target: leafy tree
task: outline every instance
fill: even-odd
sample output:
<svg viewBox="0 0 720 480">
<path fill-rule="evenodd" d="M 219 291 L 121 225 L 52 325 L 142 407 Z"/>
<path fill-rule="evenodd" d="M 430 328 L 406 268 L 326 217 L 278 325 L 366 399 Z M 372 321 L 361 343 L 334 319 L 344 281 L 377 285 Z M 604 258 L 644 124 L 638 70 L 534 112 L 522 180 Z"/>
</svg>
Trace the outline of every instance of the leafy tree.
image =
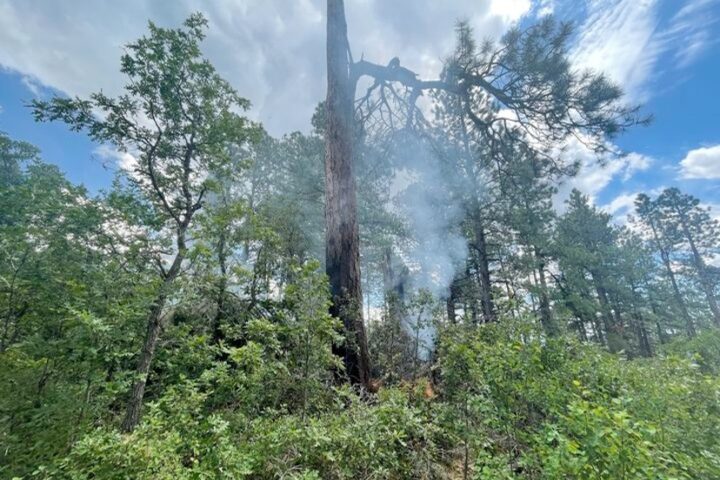
<svg viewBox="0 0 720 480">
<path fill-rule="evenodd" d="M 121 59 L 121 72 L 129 78 L 124 94 L 114 99 L 102 93 L 93 94 L 88 100 L 79 99 L 55 98 L 48 102 L 36 100 L 32 103 L 37 120 L 61 120 L 76 130 L 86 130 L 93 140 L 113 143 L 119 150 L 132 152 L 138 160 L 127 177 L 150 203 L 164 228 L 161 233 L 167 238 L 174 237 L 172 259 L 167 267 L 162 257 L 156 259 L 161 282 L 154 302 L 148 313 L 147 332 L 137 364 L 137 378 L 133 386 L 123 425 L 124 430 L 131 431 L 138 423 L 148 375 L 166 314 L 165 308 L 173 284 L 180 274 L 187 251 L 187 237 L 194 215 L 202 206 L 207 192 L 213 188 L 212 173 L 219 170 L 228 162 L 230 145 L 246 143 L 254 134 L 254 128 L 247 120 L 234 113 L 234 109 L 246 110 L 250 103 L 239 96 L 202 56 L 199 47 L 207 22 L 199 13 L 185 20 L 185 29 L 165 29 L 149 23 L 150 34 L 127 46 L 128 52 Z"/>
<path fill-rule="evenodd" d="M 557 229 L 557 247 L 561 270 L 576 270 L 576 277 L 586 278 L 592 286 L 598 306 L 597 314 L 602 321 L 602 327 L 605 335 L 611 335 L 617 338 L 607 340 L 611 347 L 618 350 L 617 339 L 621 327 L 617 311 L 611 304 L 611 293 L 609 289 L 612 273 L 609 262 L 613 254 L 616 235 L 609 223 L 611 217 L 590 205 L 588 197 L 574 189 L 567 201 L 567 212 L 559 219 Z"/>
</svg>

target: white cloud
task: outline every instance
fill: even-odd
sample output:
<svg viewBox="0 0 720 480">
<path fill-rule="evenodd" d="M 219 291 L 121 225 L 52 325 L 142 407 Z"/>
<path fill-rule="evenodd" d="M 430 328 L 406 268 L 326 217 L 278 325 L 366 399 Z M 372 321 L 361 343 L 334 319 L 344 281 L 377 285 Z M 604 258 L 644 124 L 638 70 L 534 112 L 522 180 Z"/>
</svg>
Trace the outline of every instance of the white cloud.
<svg viewBox="0 0 720 480">
<path fill-rule="evenodd" d="M 609 204 L 603 206 L 602 208 L 611 214 L 616 214 L 624 212 L 630 209 L 634 208 L 634 203 L 638 193 L 623 193 L 614 198 Z"/>
<path fill-rule="evenodd" d="M 579 161 L 580 167 L 578 174 L 567 180 L 560 186 L 554 200 L 555 207 L 560 211 L 564 211 L 564 203 L 572 189 L 576 189 L 589 196 L 592 201 L 596 200 L 597 195 L 605 189 L 619 175 L 623 181 L 627 181 L 638 171 L 646 170 L 652 163 L 652 158 L 633 152 L 624 156 L 606 155 L 599 157 L 582 144 L 579 140 L 572 138 L 568 143 L 562 155 L 566 162 Z"/>
<path fill-rule="evenodd" d="M 588 4 L 588 17 L 581 25 L 577 44 L 572 53 L 573 60 L 578 67 L 606 73 L 613 80 L 623 86 L 628 95 L 634 97 L 639 95 L 640 91 L 651 72 L 660 49 L 652 36 L 657 22 L 656 15 L 657 0 L 611 0 L 604 2 L 592 2 Z"/>
<path fill-rule="evenodd" d="M 653 164 L 653 159 L 645 155 L 634 152 L 631 152 L 624 158 L 625 164 L 624 168 L 623 181 L 629 180 L 637 172 L 646 170 Z"/>
<path fill-rule="evenodd" d="M 24 75 L 21 80 L 22 84 L 36 97 L 40 96 L 42 87 L 33 79 L 30 76 Z"/>
<path fill-rule="evenodd" d="M 500 2 L 496 1 L 491 3 L 490 12 L 494 15 L 496 15 L 504 19 L 509 22 L 513 22 L 518 20 L 530 10 L 531 6 L 531 0 L 505 0 Z"/>
<path fill-rule="evenodd" d="M 680 172 L 683 179 L 720 179 L 720 145 L 716 145 L 711 147 L 705 147 L 699 148 L 689 151 L 685 157 L 680 163 Z"/>
<path fill-rule="evenodd" d="M 686 67 L 698 58 L 709 46 L 717 41 L 717 36 L 714 34 L 718 17 L 710 8 L 718 0 L 688 0 L 684 6 L 672 17 L 666 36 L 670 38 L 675 37 L 681 37 L 682 41 L 677 43 L 677 48 L 673 58 L 679 67 Z"/>
<path fill-rule="evenodd" d="M 714 37 L 713 30 L 717 15 L 709 12 L 707 7 L 716 0 L 686 0 L 681 8 L 663 25 L 659 12 L 660 0 L 608 0 L 587 2 L 588 14 L 580 26 L 578 40 L 570 56 L 578 67 L 605 73 L 622 87 L 630 99 L 635 102 L 645 101 L 650 96 L 649 85 L 659 73 L 658 62 L 661 56 L 667 53 L 672 55 L 675 61 L 666 63 L 676 68 L 685 67 L 694 61 Z"/>
<path fill-rule="evenodd" d="M 129 153 L 125 152 L 121 152 L 107 145 L 104 144 L 94 149 L 93 153 L 102 159 L 112 161 L 115 166 L 127 172 L 132 172 L 137 165 L 137 159 Z"/>
<path fill-rule="evenodd" d="M 537 15 L 540 16 L 550 15 L 554 13 L 555 9 L 555 0 L 539 0 L 537 7 Z"/>
<path fill-rule="evenodd" d="M 85 96 L 101 88 L 110 95 L 119 94 L 125 80 L 118 72 L 122 46 L 145 33 L 147 19 L 168 27 L 178 26 L 192 11 L 203 11 L 211 25 L 202 50 L 235 88 L 253 103 L 252 117 L 262 121 L 271 133 L 275 135 L 298 129 L 307 130 L 315 106 L 325 95 L 325 49 L 325 0 L 220 0 L 213 2 L 198 0 L 179 0 L 172 2 L 157 2 L 149 0 L 79 0 L 72 3 L 43 0 L 28 2 L 0 0 L 0 64 L 18 72 L 33 81 L 71 95 Z M 530 0 L 455 0 L 451 2 L 432 0 L 397 1 L 377 0 L 355 0 L 346 2 L 350 42 L 355 56 L 383 63 L 400 54 L 402 63 L 425 77 L 436 77 L 441 67 L 441 59 L 451 51 L 454 43 L 454 26 L 458 18 L 467 18 L 480 37 L 497 38 L 515 21 L 530 10 Z"/>
<path fill-rule="evenodd" d="M 623 193 L 614 198 L 611 202 L 601 207 L 604 211 L 613 215 L 613 222 L 619 225 L 624 225 L 628 223 L 628 216 L 634 209 L 634 203 L 639 192 L 635 192 L 633 193 Z"/>
</svg>

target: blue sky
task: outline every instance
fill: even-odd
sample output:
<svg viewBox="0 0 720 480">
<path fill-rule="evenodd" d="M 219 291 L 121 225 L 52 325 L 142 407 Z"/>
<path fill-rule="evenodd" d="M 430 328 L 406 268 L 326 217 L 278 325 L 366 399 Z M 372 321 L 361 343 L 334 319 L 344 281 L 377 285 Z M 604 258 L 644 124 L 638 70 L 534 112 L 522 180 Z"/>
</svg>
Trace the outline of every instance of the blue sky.
<svg viewBox="0 0 720 480">
<path fill-rule="evenodd" d="M 696 195 L 707 204 L 720 206 L 720 100 L 717 90 L 720 79 L 720 0 L 449 0 L 347 1 L 350 40 L 356 55 L 382 62 L 396 55 L 425 78 L 436 76 L 443 58 L 453 46 L 453 23 L 459 18 L 467 18 L 481 37 L 497 38 L 513 23 L 530 24 L 537 16 L 550 12 L 577 25 L 570 54 L 577 67 L 602 70 L 626 89 L 628 102 L 644 104 L 643 111 L 654 116 L 651 126 L 634 128 L 614 142 L 630 155 L 623 159 L 609 159 L 603 167 L 588 159 L 579 177 L 570 181 L 563 191 L 577 186 L 622 220 L 636 193 L 673 185 Z M 114 95 L 120 91 L 123 79 L 117 74 L 122 45 L 142 35 L 148 18 L 162 25 L 178 25 L 191 11 L 203 10 L 212 26 L 204 52 L 238 91 L 253 102 L 252 116 L 262 121 L 273 135 L 308 129 L 313 107 L 324 95 L 323 0 L 277 0 L 153 2 L 149 0 L 108 1 L 0 0 L 0 130 L 41 147 L 45 160 L 59 165 L 71 180 L 96 191 L 108 185 L 120 156 L 59 124 L 35 124 L 26 103 L 36 96 L 46 98 L 54 94 L 86 95 L 99 89 Z M 584 159 L 587 152 L 569 150 Z"/>
</svg>

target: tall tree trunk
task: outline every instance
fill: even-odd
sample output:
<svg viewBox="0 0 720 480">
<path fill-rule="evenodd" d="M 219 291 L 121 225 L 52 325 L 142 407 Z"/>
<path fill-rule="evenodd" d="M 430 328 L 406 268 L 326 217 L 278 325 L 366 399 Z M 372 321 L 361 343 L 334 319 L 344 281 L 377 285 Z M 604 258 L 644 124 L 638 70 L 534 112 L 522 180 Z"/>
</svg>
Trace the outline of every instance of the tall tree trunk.
<svg viewBox="0 0 720 480">
<path fill-rule="evenodd" d="M 631 304 L 632 312 L 632 317 L 636 324 L 635 326 L 636 334 L 641 355 L 645 357 L 651 357 L 653 354 L 648 334 L 643 316 L 638 308 L 635 300 L 641 296 L 637 291 L 636 285 L 631 281 L 630 283 L 631 291 L 633 295 L 633 299 Z"/>
<path fill-rule="evenodd" d="M 694 337 L 696 334 L 695 328 L 686 306 L 684 300 L 680 291 L 671 265 L 669 253 L 662 243 L 654 221 L 650 217 L 649 222 L 654 239 L 661 256 L 662 261 L 671 284 L 675 301 L 685 322 L 687 332 L 690 337 Z"/>
<path fill-rule="evenodd" d="M 389 320 L 392 324 L 402 328 L 405 320 L 405 275 L 401 267 L 399 272 L 395 267 L 392 253 L 392 249 L 389 246 L 384 253 L 383 281 L 385 302 Z"/>
<path fill-rule="evenodd" d="M 457 279 L 455 277 L 450 285 L 447 299 L 446 300 L 446 309 L 449 323 L 454 325 L 457 321 L 456 314 L 456 304 L 458 293 Z"/>
<path fill-rule="evenodd" d="M 351 78 L 350 61 L 343 0 L 327 0 L 327 90 L 326 107 L 327 111 L 325 168 L 326 206 L 326 269 L 329 279 L 332 298 L 331 314 L 341 319 L 345 330 L 345 342 L 336 348 L 336 353 L 343 358 L 346 372 L 352 383 L 367 386 L 370 375 L 370 366 L 365 329 L 362 314 L 362 299 L 360 277 L 356 190 L 353 172 L 353 111 L 355 79 Z"/>
<path fill-rule="evenodd" d="M 693 236 L 690 231 L 684 214 L 676 207 L 676 212 L 680 219 L 684 235 L 690 245 L 693 256 L 693 262 L 697 271 L 699 279 L 707 300 L 709 306 L 713 316 L 713 320 L 716 326 L 720 327 L 720 308 L 714 295 L 712 283 L 708 277 L 705 264 L 698 250 Z"/>
<path fill-rule="evenodd" d="M 226 233 L 224 229 L 220 233 L 217 248 L 217 257 L 220 270 L 220 277 L 217 283 L 217 290 L 216 311 L 213 319 L 212 332 L 212 340 L 214 344 L 218 344 L 223 337 L 222 326 L 222 321 L 225 316 L 227 289 L 227 264 L 226 241 Z"/>
<path fill-rule="evenodd" d="M 593 271 L 591 275 L 600 306 L 600 315 L 605 332 L 605 336 L 607 341 L 607 346 L 612 348 L 612 345 L 609 341 L 609 335 L 613 330 L 613 321 L 610 304 L 608 299 L 607 292 L 603 284 L 601 275 Z"/>
<path fill-rule="evenodd" d="M 686 325 L 687 332 L 690 337 L 694 337 L 696 334 L 695 326 L 688 312 L 683 298 L 676 280 L 675 274 L 672 270 L 671 264 L 668 253 L 664 250 L 661 250 L 661 256 L 672 287 L 674 296 Z"/>
<path fill-rule="evenodd" d="M 165 275 L 157 296 L 148 314 L 146 335 L 135 373 L 135 380 L 132 386 L 127 406 L 126 413 L 121 425 L 122 432 L 132 432 L 139 422 L 141 413 L 146 385 L 157 345 L 163 326 L 163 312 L 171 286 L 179 275 L 182 262 L 186 253 L 185 236 L 186 225 L 178 233 L 177 242 L 178 250 L 171 266 Z"/>
<path fill-rule="evenodd" d="M 469 262 L 466 262 L 465 277 L 468 283 L 471 287 L 475 284 L 477 288 L 466 288 L 466 297 L 469 297 L 469 304 L 471 319 L 471 323 L 474 325 L 478 325 L 478 299 L 482 294 L 482 286 L 481 288 L 482 281 L 480 275 L 478 264 L 479 263 L 477 258 L 472 259 L 476 281 L 473 283 L 472 279 L 473 277 L 470 270 L 470 266 Z"/>
<path fill-rule="evenodd" d="M 477 253 L 476 257 L 479 279 L 480 297 L 484 320 L 486 323 L 496 321 L 495 309 L 492 296 L 492 287 L 490 274 L 488 248 L 485 230 L 480 218 L 474 219 L 474 246 Z"/>
<path fill-rule="evenodd" d="M 544 258 L 539 252 L 537 248 L 534 249 L 534 254 L 537 265 L 537 269 L 540 288 L 539 297 L 541 321 L 545 331 L 549 336 L 555 336 L 559 333 L 550 308 L 550 304 L 548 296 L 548 289 L 545 271 L 545 262 Z"/>
<path fill-rule="evenodd" d="M 661 345 L 667 343 L 667 335 L 665 331 L 661 326 L 659 321 L 660 315 L 658 311 L 655 303 L 650 295 L 648 295 L 648 299 L 650 304 L 651 311 L 655 319 L 655 323 L 658 336 L 658 340 Z"/>
<path fill-rule="evenodd" d="M 633 325 L 633 329 L 635 333 L 638 344 L 640 355 L 644 357 L 652 357 L 652 350 L 645 325 L 642 316 L 634 305 L 632 307 L 631 317 Z"/>
</svg>

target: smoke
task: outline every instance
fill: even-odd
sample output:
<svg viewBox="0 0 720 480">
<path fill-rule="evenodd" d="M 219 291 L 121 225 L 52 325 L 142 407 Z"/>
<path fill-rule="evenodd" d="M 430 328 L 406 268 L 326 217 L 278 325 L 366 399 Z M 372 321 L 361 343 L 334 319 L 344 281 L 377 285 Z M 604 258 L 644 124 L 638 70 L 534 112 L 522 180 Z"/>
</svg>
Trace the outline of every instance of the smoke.
<svg viewBox="0 0 720 480">
<path fill-rule="evenodd" d="M 468 253 L 467 242 L 459 228 L 463 217 L 463 210 L 458 201 L 458 196 L 448 188 L 446 169 L 442 168 L 441 161 L 431 150 L 427 142 L 409 135 L 405 135 L 397 144 L 394 161 L 405 179 L 406 187 L 397 193 L 394 206 L 399 210 L 400 217 L 406 219 L 406 225 L 411 241 L 400 253 L 411 272 L 411 282 L 414 289 L 423 289 L 429 291 L 436 297 L 445 297 L 458 268 L 464 263 Z"/>
<path fill-rule="evenodd" d="M 459 269 L 463 269 L 468 253 L 467 241 L 461 229 L 464 213 L 461 200 L 466 195 L 459 195 L 457 189 L 465 190 L 465 184 L 454 181 L 456 177 L 431 148 L 427 140 L 405 133 L 394 141 L 393 160 L 396 170 L 396 180 L 394 184 L 397 191 L 392 208 L 396 210 L 399 217 L 405 219 L 405 227 L 410 239 L 397 253 L 409 270 L 407 289 L 412 293 L 409 297 L 406 317 L 403 321 L 403 326 L 410 335 L 419 337 L 420 348 L 418 352 L 421 359 L 426 360 L 434 343 L 435 330 L 432 319 L 437 301 L 448 296 L 449 288 Z M 425 298 L 429 292 L 432 298 Z"/>
</svg>

